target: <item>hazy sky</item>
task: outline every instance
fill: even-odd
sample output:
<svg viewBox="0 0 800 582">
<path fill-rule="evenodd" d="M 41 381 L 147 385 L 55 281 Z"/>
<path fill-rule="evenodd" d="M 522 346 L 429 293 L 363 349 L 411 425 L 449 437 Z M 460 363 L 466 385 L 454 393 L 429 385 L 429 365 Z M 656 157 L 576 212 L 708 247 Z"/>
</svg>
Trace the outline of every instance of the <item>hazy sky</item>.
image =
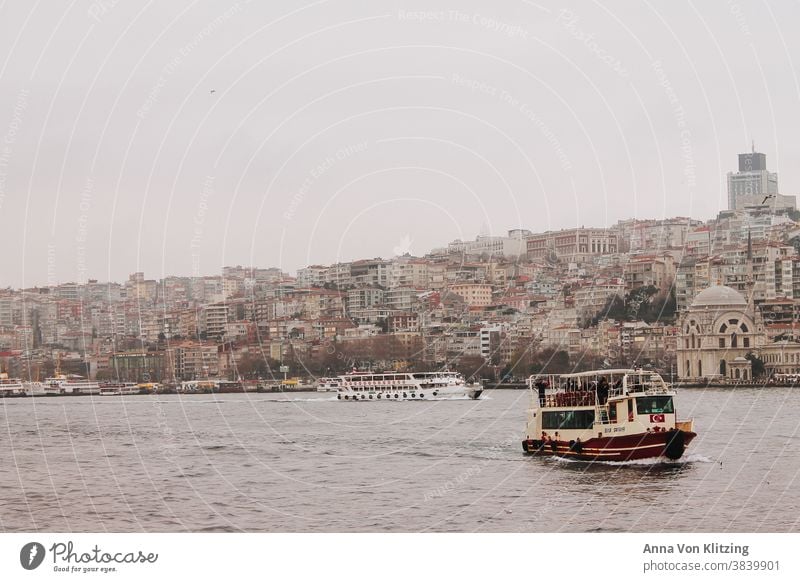
<svg viewBox="0 0 800 582">
<path fill-rule="evenodd" d="M 306 264 L 425 251 L 457 239 L 524 226 L 536 231 L 580 225 L 607 226 L 621 218 L 710 217 L 726 205 L 725 176 L 754 139 L 785 194 L 800 194 L 800 87 L 798 83 L 800 3 L 794 2 L 566 2 L 553 7 L 513 0 L 501 3 L 429 0 L 425 2 L 241 2 L 9 1 L 0 8 L 0 286 L 18 287 L 90 278 L 120 280 L 141 269 L 150 277 L 217 273 L 224 264 L 279 266 L 291 272 Z"/>
</svg>

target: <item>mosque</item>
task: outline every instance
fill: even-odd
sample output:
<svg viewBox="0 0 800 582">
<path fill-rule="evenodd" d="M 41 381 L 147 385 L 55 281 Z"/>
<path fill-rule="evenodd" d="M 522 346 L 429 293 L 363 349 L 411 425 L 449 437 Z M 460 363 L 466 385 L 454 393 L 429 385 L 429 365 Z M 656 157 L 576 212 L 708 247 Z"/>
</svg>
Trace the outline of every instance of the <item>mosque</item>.
<svg viewBox="0 0 800 582">
<path fill-rule="evenodd" d="M 679 380 L 703 382 L 711 380 L 748 381 L 753 379 L 752 361 L 747 358 L 748 354 L 763 360 L 767 376 L 778 374 L 800 374 L 800 343 L 788 340 L 772 342 L 768 340 L 764 321 L 759 309 L 735 289 L 720 284 L 706 289 L 697 295 L 691 305 L 679 319 L 680 330 L 677 348 L 677 367 Z"/>
</svg>

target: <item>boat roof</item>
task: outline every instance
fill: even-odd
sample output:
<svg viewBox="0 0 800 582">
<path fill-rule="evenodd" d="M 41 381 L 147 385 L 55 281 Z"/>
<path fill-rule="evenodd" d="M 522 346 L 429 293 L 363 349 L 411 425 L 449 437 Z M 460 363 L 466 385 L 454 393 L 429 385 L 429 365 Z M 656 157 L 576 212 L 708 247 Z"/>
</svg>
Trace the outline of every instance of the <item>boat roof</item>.
<svg viewBox="0 0 800 582">
<path fill-rule="evenodd" d="M 535 374 L 530 377 L 533 378 L 547 376 L 558 376 L 564 378 L 591 377 L 601 375 L 639 374 L 658 374 L 655 371 L 642 369 L 603 369 L 601 370 L 597 370 L 564 374 Z"/>
</svg>

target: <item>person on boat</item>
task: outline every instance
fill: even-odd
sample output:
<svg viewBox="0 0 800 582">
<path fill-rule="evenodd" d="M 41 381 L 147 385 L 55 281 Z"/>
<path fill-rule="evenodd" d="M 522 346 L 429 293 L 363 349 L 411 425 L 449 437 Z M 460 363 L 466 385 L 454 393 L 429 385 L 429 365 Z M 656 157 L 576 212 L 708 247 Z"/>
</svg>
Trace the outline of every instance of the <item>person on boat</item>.
<svg viewBox="0 0 800 582">
<path fill-rule="evenodd" d="M 600 379 L 597 388 L 597 393 L 598 399 L 601 405 L 606 403 L 608 398 L 609 389 L 608 384 L 604 377 Z"/>
<path fill-rule="evenodd" d="M 536 385 L 538 392 L 539 402 L 542 407 L 545 403 L 545 399 L 546 383 L 540 380 Z"/>
</svg>

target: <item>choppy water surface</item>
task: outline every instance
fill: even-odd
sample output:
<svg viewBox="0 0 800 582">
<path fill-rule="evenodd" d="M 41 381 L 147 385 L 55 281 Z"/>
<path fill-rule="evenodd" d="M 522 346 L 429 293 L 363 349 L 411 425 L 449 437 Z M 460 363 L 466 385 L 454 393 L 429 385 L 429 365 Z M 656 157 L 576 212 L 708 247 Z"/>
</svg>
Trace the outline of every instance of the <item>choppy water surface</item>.
<svg viewBox="0 0 800 582">
<path fill-rule="evenodd" d="M 800 390 L 783 389 L 681 390 L 676 401 L 680 418 L 693 417 L 699 434 L 681 463 L 594 464 L 524 457 L 520 446 L 529 394 L 524 391 L 493 391 L 481 401 L 341 403 L 326 394 L 90 397 L 0 400 L 0 531 L 486 531 L 796 531 L 800 522 Z"/>
</svg>

